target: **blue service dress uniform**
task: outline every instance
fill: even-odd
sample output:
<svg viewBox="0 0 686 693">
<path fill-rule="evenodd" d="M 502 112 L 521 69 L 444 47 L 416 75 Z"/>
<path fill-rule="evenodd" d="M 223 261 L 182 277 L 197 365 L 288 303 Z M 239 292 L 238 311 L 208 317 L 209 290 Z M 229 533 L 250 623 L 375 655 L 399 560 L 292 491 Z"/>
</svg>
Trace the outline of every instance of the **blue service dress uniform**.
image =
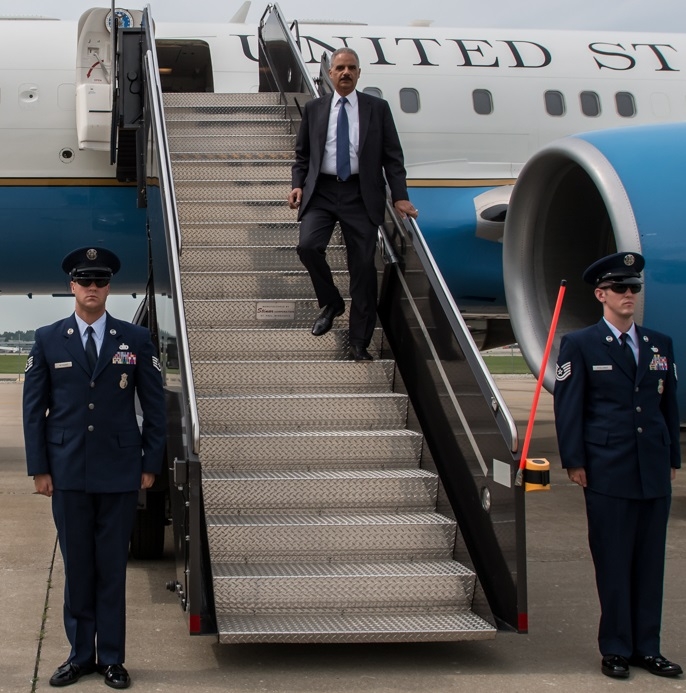
<svg viewBox="0 0 686 693">
<path fill-rule="evenodd" d="M 105 334 L 95 369 L 91 374 L 74 315 L 38 330 L 27 364 L 23 400 L 25 441 L 28 475 L 51 474 L 53 483 L 53 511 L 65 567 L 65 592 L 64 615 L 65 629 L 72 648 L 69 662 L 88 667 L 97 662 L 103 666 L 125 662 L 125 581 L 128 546 L 135 516 L 142 472 L 160 473 L 166 438 L 164 395 L 159 363 L 147 329 L 107 316 Z M 137 395 L 143 412 L 142 430 L 138 425 L 135 404 Z"/>
<path fill-rule="evenodd" d="M 632 374 L 621 345 L 602 318 L 596 325 L 565 335 L 561 343 L 554 394 L 555 419 L 562 466 L 566 469 L 584 467 L 587 478 L 585 493 L 590 547 L 596 570 L 596 579 L 601 606 L 601 616 L 598 639 L 601 653 L 624 656 L 657 656 L 660 652 L 660 635 L 666 532 L 671 498 L 671 468 L 680 468 L 679 418 L 676 394 L 677 374 L 671 337 L 636 325 L 639 355 L 636 373 Z"/>
</svg>

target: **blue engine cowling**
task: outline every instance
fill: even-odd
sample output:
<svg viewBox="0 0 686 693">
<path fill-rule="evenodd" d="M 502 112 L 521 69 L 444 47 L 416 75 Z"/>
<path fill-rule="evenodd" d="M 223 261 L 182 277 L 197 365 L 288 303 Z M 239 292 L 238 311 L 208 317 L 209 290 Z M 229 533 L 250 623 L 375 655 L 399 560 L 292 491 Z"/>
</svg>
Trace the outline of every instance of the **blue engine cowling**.
<svg viewBox="0 0 686 693">
<path fill-rule="evenodd" d="M 554 381 L 554 365 L 561 335 L 597 321 L 603 312 L 590 287 L 581 280 L 582 271 L 599 257 L 612 252 L 634 250 L 645 255 L 644 288 L 637 306 L 635 321 L 673 336 L 677 362 L 686 365 L 686 326 L 681 299 L 686 297 L 686 222 L 680 205 L 686 204 L 686 124 L 666 124 L 587 133 L 553 142 L 538 152 L 524 167 L 513 190 L 505 226 L 503 250 L 503 269 L 507 304 L 516 337 L 531 371 L 538 375 L 561 279 L 568 282 L 552 355 L 545 373 L 545 387 L 551 391 Z M 680 391 L 681 416 L 686 415 L 686 387 Z"/>
</svg>

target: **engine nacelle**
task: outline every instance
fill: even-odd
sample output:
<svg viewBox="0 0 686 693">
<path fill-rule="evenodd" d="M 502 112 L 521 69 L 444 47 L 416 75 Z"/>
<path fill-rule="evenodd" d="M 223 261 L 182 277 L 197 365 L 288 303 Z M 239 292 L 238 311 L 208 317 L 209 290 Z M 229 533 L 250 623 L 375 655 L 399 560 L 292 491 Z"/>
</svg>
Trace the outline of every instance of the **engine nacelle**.
<svg viewBox="0 0 686 693">
<path fill-rule="evenodd" d="M 537 375 L 540 369 L 560 282 L 567 279 L 567 288 L 552 354 L 545 373 L 545 388 L 553 390 L 555 361 L 562 334 L 595 323 L 602 315 L 601 305 L 581 278 L 583 270 L 599 257 L 617 251 L 638 251 L 646 257 L 645 285 L 637 303 L 635 321 L 673 336 L 676 361 L 686 367 L 686 322 L 683 318 L 686 293 L 686 223 L 681 205 L 686 205 L 686 124 L 666 124 L 587 133 L 551 143 L 538 152 L 523 168 L 512 194 L 506 220 L 503 249 L 503 269 L 507 304 L 514 332 L 530 369 Z M 686 386 L 680 392 L 681 415 L 686 415 Z"/>
</svg>

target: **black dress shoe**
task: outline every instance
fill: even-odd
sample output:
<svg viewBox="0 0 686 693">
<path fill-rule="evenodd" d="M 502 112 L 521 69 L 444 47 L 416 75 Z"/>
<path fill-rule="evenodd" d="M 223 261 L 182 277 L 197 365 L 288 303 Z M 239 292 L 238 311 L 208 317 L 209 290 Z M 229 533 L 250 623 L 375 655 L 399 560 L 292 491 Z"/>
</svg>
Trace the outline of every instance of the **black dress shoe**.
<svg viewBox="0 0 686 693">
<path fill-rule="evenodd" d="M 350 348 L 350 356 L 353 360 L 360 361 L 372 361 L 373 357 L 369 353 L 365 347 L 353 345 Z"/>
<path fill-rule="evenodd" d="M 326 305 L 313 324 L 312 333 L 315 336 L 320 336 L 328 332 L 332 327 L 334 318 L 342 315 L 345 309 L 345 303 Z"/>
<path fill-rule="evenodd" d="M 55 672 L 49 681 L 50 686 L 59 687 L 70 685 L 77 682 L 82 676 L 94 673 L 96 667 L 92 666 L 81 666 L 71 662 L 64 662 Z"/>
<path fill-rule="evenodd" d="M 619 678 L 628 678 L 630 673 L 628 660 L 624 657 L 619 655 L 605 655 L 602 659 L 601 669 L 603 674 L 610 677 Z"/>
<path fill-rule="evenodd" d="M 631 664 L 645 669 L 654 675 L 666 677 L 673 677 L 681 675 L 683 671 L 681 666 L 668 660 L 661 655 L 653 656 L 645 656 L 633 655 L 629 660 Z"/>
<path fill-rule="evenodd" d="M 120 689 L 124 689 L 129 687 L 131 683 L 130 676 L 122 664 L 115 664 L 113 665 L 99 665 L 98 670 L 100 674 L 104 675 L 106 685 L 113 688 Z"/>
</svg>

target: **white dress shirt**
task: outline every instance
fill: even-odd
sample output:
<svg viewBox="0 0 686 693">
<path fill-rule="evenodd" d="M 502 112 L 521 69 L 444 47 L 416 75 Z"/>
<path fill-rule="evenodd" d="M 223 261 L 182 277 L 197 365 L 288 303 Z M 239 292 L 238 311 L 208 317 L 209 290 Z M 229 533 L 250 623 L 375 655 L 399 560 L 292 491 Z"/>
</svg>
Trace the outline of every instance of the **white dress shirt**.
<svg viewBox="0 0 686 693">
<path fill-rule="evenodd" d="M 336 175 L 337 171 L 336 164 L 336 137 L 338 114 L 341 106 L 340 102 L 341 96 L 334 91 L 329 117 L 326 141 L 322 164 L 321 173 L 332 175 Z M 348 102 L 345 106 L 348 117 L 349 125 L 350 153 L 351 174 L 359 174 L 359 161 L 358 157 L 359 145 L 359 117 L 357 92 L 354 91 L 347 95 Z"/>
<path fill-rule="evenodd" d="M 96 347 L 97 353 L 99 355 L 104 338 L 104 334 L 106 325 L 106 313 L 103 313 L 103 315 L 90 325 L 93 329 L 93 336 Z M 75 317 L 83 345 L 85 350 L 87 335 L 86 331 L 89 325 L 84 321 L 75 313 Z"/>
<path fill-rule="evenodd" d="M 638 364 L 639 353 L 638 346 L 638 337 L 635 325 L 633 321 L 631 326 L 627 333 L 629 337 L 628 342 L 637 364 Z M 623 333 L 614 326 L 603 317 L 606 323 L 618 341 Z"/>
</svg>

